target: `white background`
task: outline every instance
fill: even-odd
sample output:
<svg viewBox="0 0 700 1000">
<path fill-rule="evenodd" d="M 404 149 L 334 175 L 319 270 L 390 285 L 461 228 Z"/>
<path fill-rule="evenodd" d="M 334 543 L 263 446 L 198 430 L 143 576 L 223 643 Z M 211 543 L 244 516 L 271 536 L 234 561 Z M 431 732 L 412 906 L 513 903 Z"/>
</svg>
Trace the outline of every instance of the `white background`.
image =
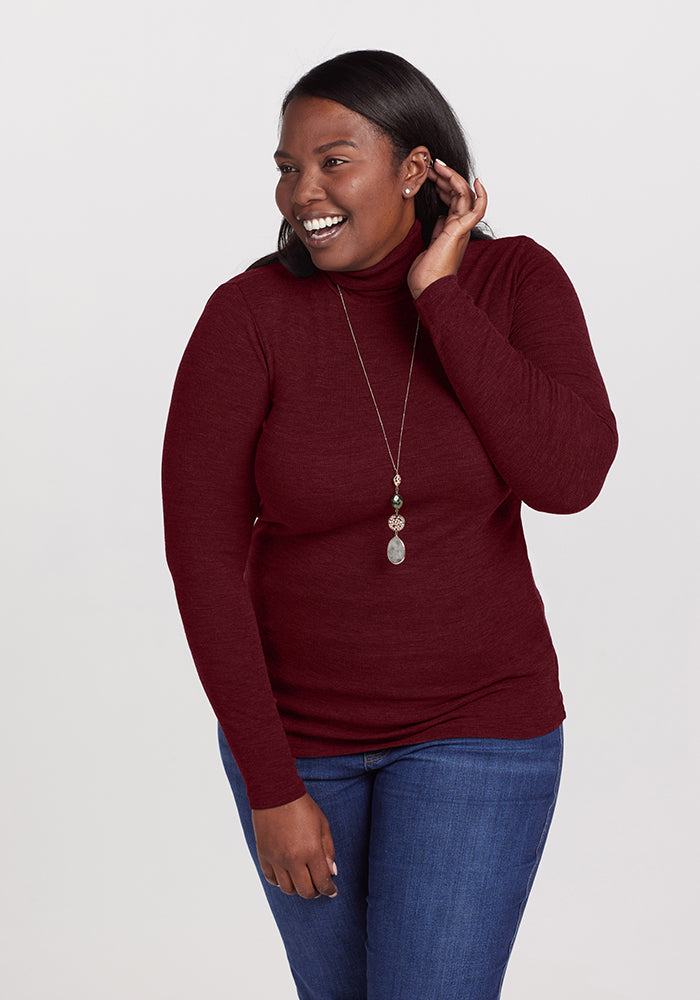
<svg viewBox="0 0 700 1000">
<path fill-rule="evenodd" d="M 504 1000 L 641 1000 L 688 995 L 698 891 L 694 819 L 697 635 L 697 430 L 691 406 L 697 383 L 697 109 L 693 107 L 695 40 L 687 3 L 515 0 L 432 4 L 225 3 L 221 0 L 122 0 L 118 3 L 24 0 L 3 23 L 0 59 L 2 94 L 2 218 L 3 644 L 0 989 L 7 998 L 172 1000 L 294 997 L 291 977 L 248 856 L 217 754 L 214 723 L 190 661 L 163 558 L 159 490 L 160 445 L 174 373 L 189 334 L 212 288 L 273 247 L 278 225 L 272 159 L 280 98 L 304 70 L 339 51 L 366 47 L 396 50 L 424 70 L 446 94 L 465 124 L 490 198 L 488 219 L 498 235 L 528 233 L 558 256 L 579 292 L 620 427 L 621 450 L 600 500 L 572 518 L 526 513 L 531 552 L 559 655 L 568 713 L 566 766 L 558 811 L 504 988 Z"/>
</svg>

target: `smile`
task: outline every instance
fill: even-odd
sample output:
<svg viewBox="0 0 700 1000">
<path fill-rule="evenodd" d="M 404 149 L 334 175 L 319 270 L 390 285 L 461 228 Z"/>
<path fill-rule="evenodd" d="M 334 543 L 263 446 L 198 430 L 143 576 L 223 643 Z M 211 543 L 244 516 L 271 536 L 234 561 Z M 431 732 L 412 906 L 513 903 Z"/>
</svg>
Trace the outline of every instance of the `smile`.
<svg viewBox="0 0 700 1000">
<path fill-rule="evenodd" d="M 308 247 L 320 247 L 334 240 L 343 228 L 347 220 L 347 216 L 336 215 L 309 219 L 300 219 L 305 231 L 305 241 Z"/>
<path fill-rule="evenodd" d="M 325 229 L 339 224 L 345 221 L 346 217 L 337 215 L 335 216 L 329 216 L 321 218 L 305 219 L 301 220 L 306 231 L 309 232 Z"/>
</svg>

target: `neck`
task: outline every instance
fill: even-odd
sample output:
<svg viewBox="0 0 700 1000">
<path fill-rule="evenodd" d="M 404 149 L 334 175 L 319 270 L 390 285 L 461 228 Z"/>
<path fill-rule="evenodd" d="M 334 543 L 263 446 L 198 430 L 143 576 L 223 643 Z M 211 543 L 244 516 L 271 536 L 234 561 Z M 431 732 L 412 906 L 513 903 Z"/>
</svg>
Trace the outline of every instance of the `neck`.
<svg viewBox="0 0 700 1000">
<path fill-rule="evenodd" d="M 362 270 L 337 272 L 327 271 L 319 272 L 334 286 L 338 286 L 344 291 L 374 298 L 395 298 L 410 294 L 406 279 L 411 266 L 416 257 L 425 249 L 420 222 L 416 219 L 405 238 L 379 262 Z"/>
</svg>

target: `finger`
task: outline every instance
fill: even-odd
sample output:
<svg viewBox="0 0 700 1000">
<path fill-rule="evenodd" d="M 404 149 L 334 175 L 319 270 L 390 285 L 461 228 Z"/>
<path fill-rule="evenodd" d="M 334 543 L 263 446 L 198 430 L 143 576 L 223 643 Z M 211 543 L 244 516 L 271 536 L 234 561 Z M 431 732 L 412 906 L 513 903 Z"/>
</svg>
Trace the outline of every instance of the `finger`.
<svg viewBox="0 0 700 1000">
<path fill-rule="evenodd" d="M 449 167 L 442 160 L 435 160 L 434 170 L 443 184 L 447 183 L 452 191 L 467 194 L 470 190 L 467 180 L 455 170 Z"/>
<path fill-rule="evenodd" d="M 481 181 L 477 178 L 475 182 L 475 191 L 472 195 L 472 204 L 467 210 L 454 212 L 450 211 L 448 218 L 450 232 L 457 234 L 457 231 L 469 231 L 481 221 L 485 213 L 488 200 L 486 191 Z"/>
<path fill-rule="evenodd" d="M 287 895 L 296 895 L 297 891 L 295 883 L 291 875 L 287 870 L 276 869 L 277 885 L 282 892 Z"/>
<path fill-rule="evenodd" d="M 445 204 L 449 206 L 451 201 L 451 195 L 448 187 L 437 174 L 432 180 L 434 180 L 436 193 Z"/>
<path fill-rule="evenodd" d="M 328 866 L 333 875 L 337 875 L 338 871 L 335 861 L 335 849 L 333 839 L 328 822 L 324 819 L 325 821 L 322 828 L 321 837 L 321 843 L 322 849 L 325 855 Z"/>
<path fill-rule="evenodd" d="M 475 197 L 469 188 L 467 191 L 457 190 L 448 183 L 444 184 L 435 184 L 436 190 L 441 200 L 448 208 L 451 212 L 461 214 L 470 210 Z"/>
<path fill-rule="evenodd" d="M 452 171 L 450 174 L 442 173 L 438 173 L 434 168 L 429 173 L 429 177 L 440 190 L 446 191 L 451 189 L 452 185 Z M 460 176 L 455 174 L 458 178 Z"/>
<path fill-rule="evenodd" d="M 450 207 L 450 213 L 461 214 L 470 211 L 476 199 L 476 196 L 465 179 L 456 171 L 448 167 L 441 161 L 436 161 L 440 174 L 433 168 L 433 178 L 438 194 L 443 202 Z"/>
<path fill-rule="evenodd" d="M 338 892 L 337 888 L 332 878 L 333 869 L 335 866 L 334 861 L 330 867 L 326 858 L 322 858 L 313 860 L 308 867 L 310 876 L 317 891 L 321 894 L 332 898 L 336 896 Z"/>
<path fill-rule="evenodd" d="M 467 186 L 466 192 L 461 191 L 457 192 L 453 192 L 453 197 L 450 208 L 452 214 L 463 215 L 471 212 L 476 201 L 476 196 L 472 189 Z"/>
<path fill-rule="evenodd" d="M 475 195 L 469 215 L 475 225 L 482 220 L 485 214 L 488 202 L 488 198 L 486 190 L 480 179 L 476 178 L 474 182 L 475 191 Z"/>
<path fill-rule="evenodd" d="M 329 823 L 324 815 L 322 822 L 321 833 L 321 850 L 309 861 L 309 871 L 314 884 L 319 892 L 331 898 L 336 897 L 338 890 L 332 879 L 332 875 L 337 875 L 338 870 L 335 861 L 335 849 Z"/>
<path fill-rule="evenodd" d="M 262 872 L 267 882 L 274 886 L 278 886 L 278 881 L 273 866 L 259 859 Z"/>
<path fill-rule="evenodd" d="M 317 897 L 320 891 L 314 883 L 309 868 L 305 865 L 293 868 L 289 871 L 294 887 L 294 891 L 301 897 L 305 899 L 312 899 Z"/>
<path fill-rule="evenodd" d="M 481 212 L 480 217 L 482 218 L 485 213 L 488 201 L 488 197 L 487 192 L 480 178 L 476 178 L 474 183 L 476 194 L 476 200 L 472 210 Z"/>
</svg>

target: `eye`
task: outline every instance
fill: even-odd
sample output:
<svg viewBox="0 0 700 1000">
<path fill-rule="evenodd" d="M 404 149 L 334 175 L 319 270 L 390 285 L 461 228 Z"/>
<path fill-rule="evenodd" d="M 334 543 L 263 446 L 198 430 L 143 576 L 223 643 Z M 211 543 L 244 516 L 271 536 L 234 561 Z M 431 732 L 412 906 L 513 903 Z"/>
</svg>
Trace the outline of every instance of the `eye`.
<svg viewBox="0 0 700 1000">
<path fill-rule="evenodd" d="M 328 157 L 324 163 L 324 166 L 334 167 L 338 165 L 341 165 L 347 162 L 341 159 L 333 157 Z"/>
<path fill-rule="evenodd" d="M 282 163 L 277 165 L 277 168 L 280 174 L 287 174 L 292 172 L 296 169 L 289 164 Z"/>
</svg>

